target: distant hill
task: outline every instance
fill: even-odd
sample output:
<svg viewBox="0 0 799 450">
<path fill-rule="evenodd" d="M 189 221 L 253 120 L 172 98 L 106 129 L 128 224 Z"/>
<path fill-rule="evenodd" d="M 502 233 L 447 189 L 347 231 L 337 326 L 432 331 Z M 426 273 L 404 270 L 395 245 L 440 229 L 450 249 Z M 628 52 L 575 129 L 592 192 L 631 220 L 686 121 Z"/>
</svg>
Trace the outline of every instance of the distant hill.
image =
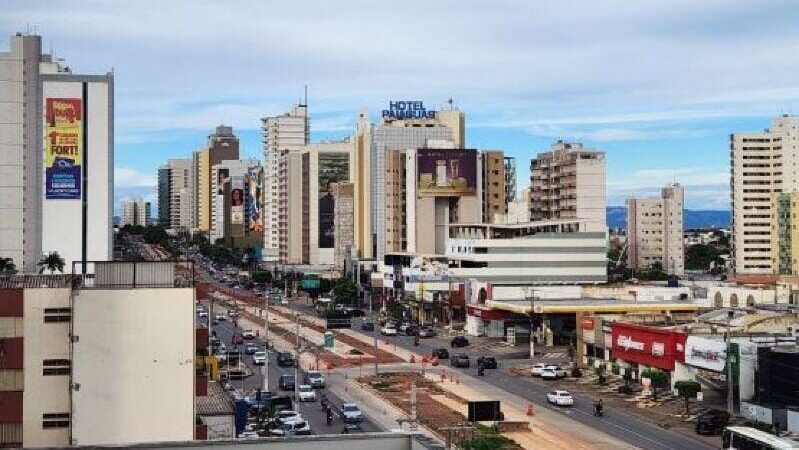
<svg viewBox="0 0 799 450">
<path fill-rule="evenodd" d="M 684 212 L 684 228 L 699 228 L 722 227 L 730 227 L 731 215 L 730 211 L 720 210 L 686 210 Z M 612 206 L 607 208 L 606 215 L 609 228 L 626 228 L 626 207 L 620 206 Z"/>
</svg>

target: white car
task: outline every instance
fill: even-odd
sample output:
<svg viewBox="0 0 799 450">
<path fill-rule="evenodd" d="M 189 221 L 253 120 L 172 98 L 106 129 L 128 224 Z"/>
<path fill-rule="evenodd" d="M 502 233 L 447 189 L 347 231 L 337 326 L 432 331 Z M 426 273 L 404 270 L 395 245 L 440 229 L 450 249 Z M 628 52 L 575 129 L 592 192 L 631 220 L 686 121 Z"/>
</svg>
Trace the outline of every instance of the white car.
<svg viewBox="0 0 799 450">
<path fill-rule="evenodd" d="M 547 380 L 556 380 L 561 378 L 565 378 L 567 374 L 565 370 L 559 367 L 550 365 L 545 367 L 541 372 L 541 378 Z"/>
<path fill-rule="evenodd" d="M 531 371 L 531 375 L 535 377 L 540 377 L 542 372 L 547 365 L 543 363 L 537 363 L 532 366 Z"/>
<path fill-rule="evenodd" d="M 312 402 L 316 401 L 316 395 L 314 389 L 310 385 L 304 384 L 298 386 L 299 400 L 303 402 L 308 401 Z"/>
<path fill-rule="evenodd" d="M 283 297 L 280 302 L 282 306 L 288 306 L 289 304 L 289 302 L 287 298 L 285 297 Z"/>
<path fill-rule="evenodd" d="M 303 421 L 295 423 L 284 423 L 280 424 L 277 428 L 270 430 L 270 434 L 274 436 L 281 436 L 304 435 L 311 435 L 311 429 L 307 421 Z"/>
<path fill-rule="evenodd" d="M 363 415 L 361 411 L 357 405 L 353 403 L 344 403 L 341 409 L 342 415 L 345 423 L 355 423 L 363 421 Z"/>
<path fill-rule="evenodd" d="M 265 365 L 267 360 L 267 353 L 264 351 L 256 351 L 253 355 L 253 363 L 256 365 Z"/>
<path fill-rule="evenodd" d="M 208 313 L 204 311 L 200 311 L 198 314 L 198 317 L 201 318 L 208 318 Z"/>
<path fill-rule="evenodd" d="M 249 329 L 245 329 L 242 334 L 243 338 L 249 340 L 249 339 L 253 339 L 255 338 L 255 334 L 253 330 Z"/>
<path fill-rule="evenodd" d="M 222 322 L 227 320 L 227 318 L 225 315 L 221 314 L 216 314 L 214 320 L 218 322 Z"/>
<path fill-rule="evenodd" d="M 555 390 L 547 393 L 547 401 L 552 404 L 559 406 L 573 406 L 574 400 L 572 396 L 568 391 L 562 390 Z"/>
<path fill-rule="evenodd" d="M 381 328 L 381 334 L 385 336 L 396 336 L 397 334 L 397 329 L 388 325 Z"/>
<path fill-rule="evenodd" d="M 293 424 L 301 422 L 304 422 L 304 419 L 299 412 L 295 411 L 288 410 L 284 410 L 277 413 L 277 419 L 280 423 L 289 424 Z"/>
</svg>

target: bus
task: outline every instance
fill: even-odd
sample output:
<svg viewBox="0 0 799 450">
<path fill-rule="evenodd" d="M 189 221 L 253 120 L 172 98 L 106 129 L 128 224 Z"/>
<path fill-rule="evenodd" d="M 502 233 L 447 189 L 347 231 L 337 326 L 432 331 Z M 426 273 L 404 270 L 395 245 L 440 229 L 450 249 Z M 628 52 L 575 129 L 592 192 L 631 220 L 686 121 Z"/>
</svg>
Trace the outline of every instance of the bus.
<svg viewBox="0 0 799 450">
<path fill-rule="evenodd" d="M 750 427 L 745 427 L 732 426 L 724 428 L 722 443 L 722 449 L 747 450 L 795 450 L 799 449 L 799 442 L 789 438 L 781 438 L 769 433 Z"/>
</svg>

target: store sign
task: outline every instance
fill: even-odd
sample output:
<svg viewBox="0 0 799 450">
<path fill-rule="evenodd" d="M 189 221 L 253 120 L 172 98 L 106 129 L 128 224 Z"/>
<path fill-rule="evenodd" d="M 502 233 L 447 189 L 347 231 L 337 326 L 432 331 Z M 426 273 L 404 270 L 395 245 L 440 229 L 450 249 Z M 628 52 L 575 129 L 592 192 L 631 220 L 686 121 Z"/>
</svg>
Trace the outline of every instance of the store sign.
<svg viewBox="0 0 799 450">
<path fill-rule="evenodd" d="M 618 335 L 617 342 L 618 346 L 622 348 L 627 351 L 631 350 L 644 351 L 645 345 L 643 342 L 635 341 L 632 337 L 623 335 Z"/>
<path fill-rule="evenodd" d="M 389 101 L 389 109 L 382 111 L 382 118 L 398 119 L 402 120 L 407 119 L 435 119 L 436 111 L 426 109 L 422 101 Z"/>
<path fill-rule="evenodd" d="M 595 318 L 593 317 L 582 317 L 580 320 L 580 325 L 581 329 L 586 330 L 593 330 L 595 327 Z"/>
<path fill-rule="evenodd" d="M 683 361 L 682 347 L 685 340 L 685 335 L 674 331 L 623 323 L 615 322 L 611 325 L 612 335 L 612 350 L 615 357 L 623 361 L 659 368 L 665 370 L 673 370 L 675 361 Z"/>
<path fill-rule="evenodd" d="M 82 190 L 83 142 L 83 119 L 82 98 L 47 98 L 45 107 L 45 199 L 80 199 Z"/>
<path fill-rule="evenodd" d="M 726 345 L 724 341 L 720 339 L 710 339 L 697 336 L 690 336 L 686 339 L 685 350 L 685 360 L 686 364 L 718 372 L 724 371 L 726 364 Z"/>
</svg>

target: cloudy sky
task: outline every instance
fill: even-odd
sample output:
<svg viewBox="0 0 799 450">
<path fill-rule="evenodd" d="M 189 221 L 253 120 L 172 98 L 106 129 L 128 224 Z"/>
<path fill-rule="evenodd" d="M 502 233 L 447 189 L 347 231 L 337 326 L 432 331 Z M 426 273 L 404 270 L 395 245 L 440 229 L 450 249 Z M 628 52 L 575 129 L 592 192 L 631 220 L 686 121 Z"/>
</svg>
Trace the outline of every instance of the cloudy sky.
<svg viewBox="0 0 799 450">
<path fill-rule="evenodd" d="M 343 137 L 351 132 L 358 109 L 367 107 L 374 117 L 392 99 L 419 99 L 436 108 L 451 97 L 467 115 L 467 146 L 504 150 L 518 159 L 519 180 L 529 179 L 529 158 L 556 139 L 578 140 L 607 152 L 608 205 L 621 205 L 626 195 L 647 195 L 673 179 L 685 184 L 688 209 L 729 209 L 729 133 L 767 128 L 773 115 L 799 112 L 799 2 L 794 0 L 616 1 L 412 1 L 393 2 L 355 1 L 70 1 L 0 0 L 0 49 L 7 48 L 8 35 L 16 31 L 34 31 L 78 73 L 115 71 L 117 198 L 142 193 L 153 198 L 157 166 L 169 157 L 184 157 L 202 145 L 214 124 L 231 124 L 242 139 L 245 155 L 262 157 L 258 118 L 283 112 L 299 99 L 304 85 L 308 83 L 314 140 Z"/>
</svg>

